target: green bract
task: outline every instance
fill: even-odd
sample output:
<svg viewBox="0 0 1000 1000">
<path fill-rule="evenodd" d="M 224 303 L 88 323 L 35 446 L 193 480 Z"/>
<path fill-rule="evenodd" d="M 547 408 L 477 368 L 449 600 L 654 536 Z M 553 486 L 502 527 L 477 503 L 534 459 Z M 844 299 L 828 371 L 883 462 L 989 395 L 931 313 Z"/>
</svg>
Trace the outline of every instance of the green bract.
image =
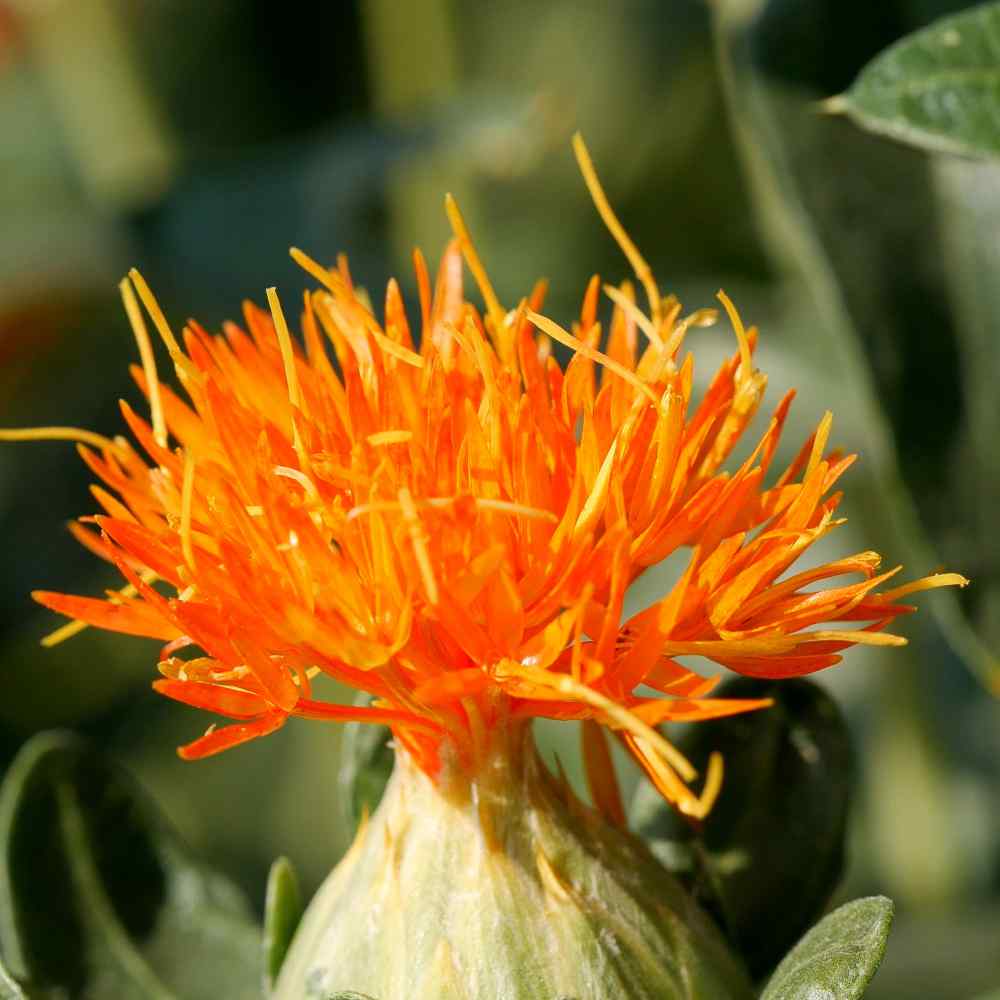
<svg viewBox="0 0 1000 1000">
<path fill-rule="evenodd" d="M 474 781 L 449 771 L 436 785 L 400 754 L 381 805 L 307 910 L 277 981 L 275 1000 L 320 1000 L 343 991 L 355 991 L 385 1000 L 447 1000 L 465 998 L 508 1000 L 571 997 L 575 1000 L 737 1000 L 751 996 L 748 980 L 712 923 L 637 839 L 608 825 L 544 769 L 525 729 L 511 735 L 512 745 L 485 761 Z"/>
</svg>

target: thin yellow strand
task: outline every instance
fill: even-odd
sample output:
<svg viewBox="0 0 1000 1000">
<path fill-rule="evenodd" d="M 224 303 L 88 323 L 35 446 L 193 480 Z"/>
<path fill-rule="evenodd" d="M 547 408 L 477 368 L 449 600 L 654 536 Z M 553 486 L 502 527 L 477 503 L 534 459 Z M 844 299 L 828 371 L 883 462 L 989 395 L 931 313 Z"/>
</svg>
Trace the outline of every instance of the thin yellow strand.
<svg viewBox="0 0 1000 1000">
<path fill-rule="evenodd" d="M 193 492 L 196 463 L 193 452 L 188 448 L 185 452 L 185 459 L 182 488 L 180 533 L 182 550 L 186 563 L 193 572 L 196 568 L 196 562 L 192 539 L 191 521 L 192 517 Z"/>
<path fill-rule="evenodd" d="M 598 177 L 591 158 L 581 134 L 577 131 L 572 140 L 573 149 L 580 169 L 595 206 L 605 225 L 623 252 L 645 290 L 648 298 L 654 326 L 659 326 L 661 307 L 661 296 L 649 266 L 629 236 L 613 211 Z"/>
<path fill-rule="evenodd" d="M 697 771 L 682 753 L 655 730 L 619 704 L 566 674 L 558 674 L 542 669 L 513 663 L 508 666 L 501 665 L 498 669 L 499 680 L 506 670 L 514 677 L 522 678 L 567 696 L 572 700 L 586 704 L 599 711 L 617 726 L 656 750 L 657 754 L 681 775 L 684 780 L 689 782 L 697 778 Z"/>
<path fill-rule="evenodd" d="M 558 524 L 559 518 L 554 512 L 508 501 L 485 498 L 475 498 L 477 508 L 495 511 L 531 519 L 543 520 Z"/>
<path fill-rule="evenodd" d="M 633 300 L 629 298 L 618 288 L 606 284 L 602 287 L 606 295 L 629 316 L 633 319 L 649 340 L 653 344 L 662 352 L 665 345 L 654 324 L 642 311 Z"/>
<path fill-rule="evenodd" d="M 445 208 L 454 233 L 459 240 L 460 248 L 486 304 L 488 314 L 492 322 L 495 335 L 499 337 L 503 329 L 505 313 L 497 297 L 483 265 L 473 244 L 463 217 L 453 196 L 449 192 L 445 198 Z"/>
<path fill-rule="evenodd" d="M 103 450 L 111 451 L 123 458 L 128 458 L 130 453 L 128 449 L 117 441 L 100 434 L 83 429 L 65 426 L 47 426 L 43 427 L 8 429 L 0 429 L 0 441 L 22 442 L 27 441 L 55 441 L 79 443 Z"/>
<path fill-rule="evenodd" d="M 832 425 L 833 415 L 828 409 L 824 414 L 816 430 L 810 455 L 803 478 L 803 482 L 812 474 L 822 460 L 829 437 Z"/>
<path fill-rule="evenodd" d="M 89 627 L 88 623 L 79 620 L 75 620 L 67 623 L 54 630 L 46 635 L 40 640 L 40 644 L 44 647 L 51 648 L 81 633 Z"/>
<path fill-rule="evenodd" d="M 300 484 L 306 492 L 312 499 L 316 500 L 320 499 L 320 494 L 313 480 L 301 470 L 286 466 L 276 465 L 272 471 L 278 476 L 290 479 Z"/>
<path fill-rule="evenodd" d="M 377 446 L 392 444 L 407 443 L 411 441 L 413 437 L 413 432 L 409 430 L 386 430 L 368 435 L 367 440 L 370 445 Z"/>
<path fill-rule="evenodd" d="M 59 627 L 46 635 L 39 641 L 44 648 L 51 648 L 81 633 L 90 627 L 89 623 L 79 620 L 73 620 Z M 127 584 L 118 590 L 109 593 L 122 598 L 135 597 L 138 593 L 137 588 L 132 584 Z M 148 570 L 143 570 L 139 575 L 145 583 L 153 583 L 157 578 L 156 574 Z"/>
<path fill-rule="evenodd" d="M 401 488 L 398 493 L 401 510 L 409 531 L 411 542 L 429 602 L 433 605 L 437 605 L 439 598 L 439 592 L 437 583 L 431 563 L 429 553 L 416 506 L 410 493 L 406 488 Z"/>
<path fill-rule="evenodd" d="M 724 774 L 724 763 L 722 755 L 714 750 L 710 755 L 707 767 L 705 781 L 702 791 L 698 799 L 699 811 L 694 815 L 698 818 L 704 818 L 710 813 L 722 789 Z"/>
<path fill-rule="evenodd" d="M 154 439 L 159 446 L 165 448 L 167 444 L 167 430 L 154 354 L 151 340 L 130 280 L 125 277 L 118 285 L 128 319 L 136 341 L 146 382 L 152 421 Z"/>
<path fill-rule="evenodd" d="M 652 389 L 632 371 L 607 355 L 584 343 L 551 320 L 529 310 L 526 315 L 530 322 L 550 337 L 613 372 L 628 382 L 636 389 L 646 395 L 654 405 L 658 405 L 659 399 Z"/>
<path fill-rule="evenodd" d="M 129 276 L 143 304 L 153 321 L 154 325 L 165 344 L 174 363 L 183 369 L 185 360 L 183 353 L 156 299 L 145 280 L 137 269 L 133 268 L 129 270 Z"/>
<path fill-rule="evenodd" d="M 419 355 L 393 340 L 378 330 L 371 331 L 373 337 L 384 352 L 415 368 L 424 368 L 424 359 Z"/>
<path fill-rule="evenodd" d="M 729 318 L 738 341 L 741 363 L 741 371 L 744 382 L 753 375 L 751 352 L 748 338 L 742 321 L 733 303 L 721 288 L 717 293 L 717 298 L 723 305 Z"/>
<path fill-rule="evenodd" d="M 288 397 L 291 406 L 292 444 L 303 470 L 311 471 L 310 459 L 300 434 L 296 417 L 297 412 L 309 416 L 299 386 L 292 342 L 286 320 L 275 287 L 268 287 L 266 294 L 278 341 L 284 369 Z"/>
<path fill-rule="evenodd" d="M 294 261 L 321 284 L 334 294 L 338 294 L 344 292 L 344 286 L 340 277 L 321 265 L 316 261 L 298 248 L 292 247 L 289 251 L 290 255 Z"/>
<path fill-rule="evenodd" d="M 890 601 L 914 593 L 947 586 L 955 586 L 964 587 L 970 584 L 968 579 L 956 573 L 938 573 L 911 582 L 890 590 L 885 591 L 877 596 Z"/>
<path fill-rule="evenodd" d="M 294 409 L 301 409 L 301 395 L 298 381 L 293 348 L 291 338 L 282 308 L 275 287 L 268 287 L 266 291 L 267 300 L 275 327 L 284 368 L 289 401 Z"/>
</svg>

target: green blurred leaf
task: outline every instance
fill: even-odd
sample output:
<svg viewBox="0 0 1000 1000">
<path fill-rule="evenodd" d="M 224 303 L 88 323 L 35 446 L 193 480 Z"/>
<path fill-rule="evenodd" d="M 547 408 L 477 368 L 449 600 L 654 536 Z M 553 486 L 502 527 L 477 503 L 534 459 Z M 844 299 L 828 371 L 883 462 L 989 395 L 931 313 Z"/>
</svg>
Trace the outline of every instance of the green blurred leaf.
<svg viewBox="0 0 1000 1000">
<path fill-rule="evenodd" d="M 354 831 L 366 809 L 370 814 L 378 805 L 393 769 L 394 753 L 390 746 L 391 732 L 388 727 L 363 723 L 347 723 L 343 729 L 338 783 L 339 799 L 346 812 L 345 818 L 349 830 Z M 369 695 L 361 694 L 355 703 L 368 704 Z"/>
<path fill-rule="evenodd" d="M 882 960 L 893 915 L 893 903 L 885 897 L 870 897 L 848 903 L 834 911 L 808 932 L 780 964 L 761 996 L 761 1000 L 849 1000 L 861 997 Z"/>
<path fill-rule="evenodd" d="M 368 995 L 350 991 L 342 991 L 335 994 L 330 994 L 325 1000 L 375 1000 Z"/>
<path fill-rule="evenodd" d="M 738 677 L 719 690 L 722 698 L 774 698 L 772 708 L 692 726 L 678 742 L 695 766 L 703 767 L 713 749 L 722 753 L 727 773 L 719 800 L 700 830 L 695 832 L 644 782 L 638 787 L 630 819 L 668 868 L 682 876 L 688 866 L 694 891 L 717 914 L 730 939 L 755 977 L 767 973 L 823 911 L 842 873 L 845 835 L 854 771 L 849 732 L 837 705 L 822 688 L 804 679 L 773 682 Z"/>
<path fill-rule="evenodd" d="M 0 1000 L 27 1000 L 27 996 L 20 986 L 5 967 L 0 961 Z"/>
<path fill-rule="evenodd" d="M 259 997 L 260 932 L 242 895 L 226 880 L 197 863 L 125 771 L 70 734 L 45 733 L 28 742 L 11 765 L 0 792 L 0 951 L 14 976 L 60 995 L 119 998 L 206 1000 Z"/>
<path fill-rule="evenodd" d="M 1000 156 L 1000 3 L 992 3 L 940 20 L 892 45 L 865 67 L 849 91 L 827 103 L 830 110 L 842 111 L 863 128 L 929 150 L 977 155 Z"/>
<path fill-rule="evenodd" d="M 298 879 L 289 860 L 283 857 L 274 862 L 269 873 L 266 895 L 263 945 L 265 968 L 265 983 L 269 990 L 273 987 L 303 912 L 303 904 Z"/>
<path fill-rule="evenodd" d="M 921 393 L 914 392 L 911 368 L 898 386 L 899 395 L 915 404 L 896 429 L 887 420 L 885 381 L 876 378 L 867 349 L 879 343 L 879 332 L 897 316 L 904 316 L 894 366 L 919 354 L 935 358 L 930 369 L 940 373 L 941 359 L 932 346 L 941 337 L 938 325 L 926 323 L 928 311 L 906 315 L 913 302 L 914 258 L 932 221 L 923 213 L 934 193 L 911 174 L 922 159 L 907 149 L 874 142 L 867 144 L 901 154 L 882 163 L 876 186 L 871 169 L 873 151 L 850 139 L 868 139 L 862 135 L 836 137 L 836 125 L 815 114 L 812 94 L 793 94 L 776 84 L 754 60 L 759 41 L 757 30 L 768 0 L 720 0 L 712 6 L 717 49 L 733 130 L 738 139 L 760 229 L 794 309 L 789 314 L 790 329 L 808 327 L 810 336 L 788 339 L 788 351 L 799 351 L 822 373 L 824 386 L 837 385 L 837 417 L 852 424 L 852 448 L 861 452 L 876 495 L 864 510 L 867 528 L 884 549 L 909 566 L 929 569 L 940 564 L 941 523 L 932 545 L 907 482 L 902 478 L 893 430 L 903 439 L 914 424 Z M 989 690 L 1000 688 L 1000 665 L 989 647 L 971 630 L 954 591 L 940 591 L 928 602 L 950 645 Z M 933 470 L 942 467 L 927 459 L 926 443 L 935 422 L 928 419 L 910 441 L 914 469 Z M 948 527 L 957 530 L 954 492 L 942 487 L 939 496 Z M 909 624 L 909 638 L 926 644 L 932 635 L 925 615 Z M 912 331 L 926 324 L 931 332 L 919 351 L 914 351 Z M 819 228 L 824 216 L 838 219 L 838 234 Z M 887 276 L 886 265 L 902 259 L 912 266 Z M 877 236 L 886 248 L 878 256 L 864 251 Z M 926 473 L 918 488 L 951 479 Z M 923 391 L 940 397 L 940 377 Z M 867 189 L 861 198 L 842 200 L 840 194 Z M 893 218 L 892 234 L 881 232 L 884 219 Z M 879 294 L 870 294 L 873 282 L 884 285 Z M 854 236 L 840 247 L 843 232 Z M 901 223 L 909 216 L 914 223 L 909 229 Z M 941 848 L 955 858 L 954 848 Z M 927 266 L 938 259 L 931 252 Z"/>
</svg>

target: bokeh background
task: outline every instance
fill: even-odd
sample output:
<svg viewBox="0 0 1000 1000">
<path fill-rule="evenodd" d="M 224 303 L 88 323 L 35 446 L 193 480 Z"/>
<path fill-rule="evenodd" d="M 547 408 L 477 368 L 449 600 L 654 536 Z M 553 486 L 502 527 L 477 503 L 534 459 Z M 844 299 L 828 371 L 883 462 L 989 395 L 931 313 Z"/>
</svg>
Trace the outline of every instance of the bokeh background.
<svg viewBox="0 0 1000 1000">
<path fill-rule="evenodd" d="M 923 614 L 902 624 L 912 643 L 906 650 L 859 650 L 822 679 L 848 711 L 862 770 L 843 897 L 881 891 L 896 899 L 899 917 L 870 997 L 966 999 L 1000 985 L 1000 673 L 990 652 L 1000 647 L 1000 404 L 1000 165 L 923 154 L 870 136 L 818 111 L 817 100 L 843 90 L 867 61 L 900 35 L 969 5 L 953 0 L 659 0 L 472 3 L 459 0 L 302 0 L 0 0 L 0 427 L 66 423 L 116 433 L 118 397 L 138 398 L 125 370 L 135 351 L 115 286 L 129 266 L 139 266 L 175 323 L 192 315 L 212 329 L 272 283 L 293 300 L 305 284 L 285 252 L 294 243 L 322 261 L 348 250 L 356 280 L 378 293 L 392 274 L 412 291 L 409 252 L 418 243 L 435 259 L 448 235 L 441 196 L 456 194 L 502 298 L 515 301 L 539 275 L 551 279 L 549 312 L 568 322 L 593 271 L 618 281 L 628 269 L 592 209 L 568 148 L 571 132 L 582 129 L 613 202 L 662 283 L 694 309 L 724 287 L 762 332 L 760 360 L 775 399 L 790 385 L 801 390 L 785 439 L 791 453 L 828 407 L 836 412 L 835 441 L 863 456 L 847 478 L 849 524 L 833 537 L 827 553 L 876 548 L 916 576 L 946 565 L 975 579 L 965 593 L 928 595 Z M 117 581 L 71 540 L 64 522 L 91 509 L 87 472 L 68 444 L 24 444 L 0 449 L 0 766 L 38 729 L 69 726 L 105 746 L 139 776 L 189 842 L 261 904 L 267 867 L 277 854 L 290 854 L 311 891 L 342 851 L 348 833 L 336 792 L 338 730 L 315 723 L 291 724 L 277 735 L 201 764 L 181 764 L 172 748 L 200 733 L 208 720 L 150 692 L 156 644 L 89 632 L 47 651 L 38 639 L 60 623 L 29 600 L 32 587 L 96 594 Z M 696 356 L 703 381 L 732 345 L 723 327 L 697 332 Z M 633 603 L 650 601 L 664 581 L 640 580 Z M 571 764 L 573 734 L 547 733 Z"/>
</svg>

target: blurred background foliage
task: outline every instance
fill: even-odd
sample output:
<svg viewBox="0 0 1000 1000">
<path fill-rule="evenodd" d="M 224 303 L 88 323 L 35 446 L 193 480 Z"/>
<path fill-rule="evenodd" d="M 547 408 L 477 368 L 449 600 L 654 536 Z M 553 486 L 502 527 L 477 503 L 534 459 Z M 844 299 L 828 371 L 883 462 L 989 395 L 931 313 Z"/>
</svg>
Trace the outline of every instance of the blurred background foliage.
<svg viewBox="0 0 1000 1000">
<path fill-rule="evenodd" d="M 876 548 L 917 576 L 944 565 L 975 580 L 959 597 L 938 592 L 904 628 L 912 643 L 906 650 L 859 649 L 821 679 L 846 710 L 855 737 L 861 778 L 843 898 L 879 891 L 896 898 L 899 917 L 871 997 L 970 998 L 1000 984 L 1000 709 L 995 659 L 1000 633 L 1000 457 L 1000 290 L 1000 166 L 906 149 L 818 112 L 818 100 L 846 89 L 864 64 L 899 36 L 969 5 L 953 0 L 635 0 L 613 5 L 587 0 L 297 2 L 247 0 L 0 0 L 0 425 L 72 424 L 115 433 L 118 397 L 137 398 L 126 369 L 134 351 L 115 285 L 128 266 L 139 266 L 175 322 L 192 315 L 213 328 L 272 283 L 291 298 L 305 285 L 284 250 L 295 243 L 322 260 L 348 250 L 355 277 L 377 295 L 393 273 L 412 294 L 409 252 L 418 243 L 434 258 L 447 239 L 442 193 L 456 194 L 502 298 L 513 302 L 542 274 L 551 280 L 548 311 L 568 322 L 593 271 L 618 281 L 627 269 L 591 207 L 569 151 L 569 134 L 581 128 L 619 214 L 663 283 L 691 307 L 708 305 L 721 285 L 762 332 L 760 359 L 776 398 L 790 385 L 801 391 L 784 439 L 791 454 L 829 406 L 837 442 L 863 456 L 847 481 L 849 524 L 834 536 L 826 553 Z M 29 600 L 35 586 L 93 594 L 116 581 L 59 527 L 90 508 L 87 472 L 68 446 L 38 443 L 0 451 L 0 516 L 5 552 L 0 587 L 0 754 L 6 762 L 31 732 L 59 725 L 90 735 L 136 772 L 190 842 L 261 904 L 268 865 L 279 852 L 292 856 L 310 892 L 343 850 L 348 826 L 336 793 L 338 730 L 296 723 L 274 736 L 207 762 L 183 765 L 172 752 L 208 721 L 151 693 L 155 644 L 89 632 L 47 651 L 37 641 L 59 623 Z M 697 333 L 696 355 L 702 383 L 732 344 L 722 328 Z M 667 581 L 671 567 L 638 583 L 633 604 L 649 602 Z M 576 736 L 545 730 L 572 777 Z"/>
</svg>

